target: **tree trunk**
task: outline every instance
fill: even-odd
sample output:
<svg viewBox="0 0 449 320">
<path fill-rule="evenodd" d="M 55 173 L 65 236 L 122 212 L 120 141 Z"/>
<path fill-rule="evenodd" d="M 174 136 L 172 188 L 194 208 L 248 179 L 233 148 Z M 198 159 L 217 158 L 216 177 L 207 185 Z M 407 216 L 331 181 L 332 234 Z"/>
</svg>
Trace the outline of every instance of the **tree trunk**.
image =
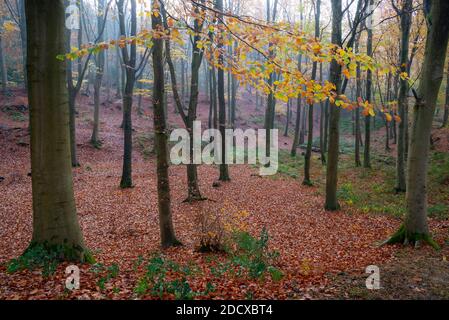
<svg viewBox="0 0 449 320">
<path fill-rule="evenodd" d="M 29 96 L 31 127 L 31 155 L 33 210 L 33 233 L 30 247 L 37 245 L 43 245 L 50 249 L 63 249 L 64 256 L 59 257 L 66 260 L 85 261 L 89 259 L 84 243 L 76 212 L 74 196 L 70 154 L 68 93 L 66 85 L 66 70 L 63 62 L 58 61 L 55 57 L 65 51 L 64 34 L 65 25 L 64 4 L 63 0 L 27 0 L 26 5 L 26 11 L 28 38 L 27 42 L 28 48 L 27 65 L 29 84 L 28 92 Z"/>
<path fill-rule="evenodd" d="M 308 138 L 306 151 L 305 155 L 304 176 L 303 185 L 311 186 L 312 184 L 310 174 L 311 160 L 313 141 L 314 117 L 314 104 L 310 102 L 309 106 L 308 119 L 309 124 L 308 127 Z M 321 0 L 317 0 L 315 10 L 315 38 L 318 39 L 320 38 L 320 20 Z M 318 66 L 316 61 L 313 62 L 311 80 L 314 81 L 316 80 L 317 72 L 317 68 Z"/>
<path fill-rule="evenodd" d="M 155 147 L 157 158 L 157 183 L 158 197 L 159 221 L 162 247 L 165 248 L 172 246 L 181 245 L 175 235 L 172 219 L 170 191 L 168 168 L 169 168 L 168 153 L 168 143 L 167 128 L 165 112 L 166 109 L 163 104 L 165 91 L 164 74 L 163 43 L 163 38 L 157 38 L 153 40 L 153 66 L 154 74 L 153 97 L 154 120 L 155 142 Z M 161 16 L 152 14 L 151 17 L 153 30 L 163 29 Z"/>
<path fill-rule="evenodd" d="M 170 75 L 174 97 L 177 108 L 181 115 L 183 121 L 189 133 L 190 139 L 190 161 L 192 162 L 194 158 L 194 137 L 193 126 L 197 116 L 197 110 L 199 90 L 199 72 L 203 57 L 203 53 L 197 46 L 200 37 L 199 35 L 203 27 L 203 23 L 197 19 L 195 19 L 194 28 L 197 34 L 193 39 L 193 48 L 191 70 L 191 86 L 188 112 L 187 117 L 183 110 L 183 103 L 180 99 L 177 88 L 175 69 L 171 57 L 171 50 L 170 43 L 168 39 L 165 41 L 166 45 L 166 59 L 170 69 Z M 186 202 L 205 200 L 202 196 L 200 192 L 198 183 L 197 164 L 192 163 L 187 165 L 188 191 L 188 196 Z M 164 28 L 168 31 L 167 16 L 164 4 L 161 0 L 162 7 L 162 15 L 164 19 Z M 195 10 L 199 13 L 198 9 Z"/>
<path fill-rule="evenodd" d="M 301 123 L 301 117 L 302 101 L 301 97 L 297 97 L 297 109 L 295 127 L 295 132 L 294 139 L 292 144 L 291 155 L 293 157 L 295 157 L 297 153 L 297 149 L 299 144 L 299 139 Z"/>
<path fill-rule="evenodd" d="M 290 120 L 290 110 L 291 100 L 289 99 L 287 103 L 287 108 L 286 119 L 286 123 L 284 131 L 284 137 L 288 137 L 289 126 Z"/>
<path fill-rule="evenodd" d="M 371 132 L 371 115 L 367 115 L 365 118 L 365 134 L 364 155 L 364 159 L 363 166 L 366 168 L 371 168 L 370 152 Z M 366 100 L 371 104 L 372 82 L 372 71 L 368 69 L 367 73 L 366 86 Z M 367 39 L 367 54 L 370 58 L 373 54 L 373 31 L 370 27 L 367 31 L 368 34 Z M 374 6 L 374 0 L 370 0 L 370 7 Z M 372 14 L 368 19 L 372 19 Z"/>
<path fill-rule="evenodd" d="M 226 122 L 226 107 L 224 85 L 224 72 L 222 68 L 218 68 L 218 81 L 217 85 L 218 97 L 219 129 L 221 136 L 225 138 Z M 225 140 L 226 139 L 222 138 L 222 147 L 221 145 L 222 157 L 220 166 L 220 170 L 219 181 L 230 181 L 229 170 L 228 166 L 226 163 L 226 145 Z M 223 47 L 223 34 L 219 33 L 217 41 L 218 41 L 217 46 L 218 50 L 220 53 L 218 59 L 219 64 L 222 65 L 223 63 L 223 55 L 221 51 Z M 215 5 L 216 10 L 223 12 L 223 0 L 216 0 Z M 219 15 L 219 20 L 223 19 L 222 15 Z"/>
<path fill-rule="evenodd" d="M 361 167 L 360 146 L 361 135 L 360 120 L 360 110 L 358 106 L 355 110 L 355 140 L 354 138 L 355 146 L 355 167 Z M 356 74 L 356 100 L 362 97 L 362 91 L 361 70 L 360 63 L 357 63 Z M 360 37 L 357 37 L 355 44 L 355 52 L 359 54 L 359 43 Z"/>
<path fill-rule="evenodd" d="M 2 91 L 4 95 L 7 91 L 7 83 L 8 79 L 7 74 L 7 70 L 5 61 L 3 53 L 3 47 L 1 33 L 0 36 L 0 71 L 2 75 L 2 79 L 1 77 L 2 83 Z"/>
<path fill-rule="evenodd" d="M 270 90 L 267 99 L 267 103 L 265 115 L 265 123 L 264 127 L 266 131 L 266 154 L 268 158 L 270 156 L 271 132 L 274 128 L 275 111 L 275 107 L 276 103 L 274 95 L 273 90 Z M 267 23 L 275 22 L 277 13 L 278 0 L 274 0 L 273 8 L 273 12 L 271 14 L 270 0 L 267 0 Z M 272 88 L 275 80 L 276 75 L 275 72 L 272 72 L 269 77 L 268 82 L 267 80 L 268 87 Z M 274 46 L 271 42 L 268 44 L 269 50 L 269 58 L 274 59 L 275 50 L 271 48 Z"/>
<path fill-rule="evenodd" d="M 91 138 L 91 142 L 94 147 L 100 147 L 101 143 L 99 139 L 100 98 L 101 89 L 104 70 L 105 60 L 105 54 L 104 50 L 100 50 L 96 58 L 96 73 L 94 87 L 94 119 L 93 130 Z M 106 19 L 104 10 L 105 8 L 105 0 L 99 0 L 98 5 L 97 26 L 99 38 L 98 39 L 99 42 L 103 42 L 104 36 L 103 38 L 102 31 L 103 23 L 106 23 Z"/>
<path fill-rule="evenodd" d="M 439 246 L 431 239 L 427 221 L 427 184 L 428 162 L 431 130 L 439 91 L 443 77 L 449 34 L 449 21 L 447 17 L 449 13 L 449 2 L 441 0 L 442 1 L 432 1 L 432 7 L 430 15 L 432 20 L 428 31 L 425 54 L 419 87 L 417 94 L 417 100 L 413 109 L 413 120 L 410 132 L 410 142 L 407 169 L 406 215 L 403 226 L 399 230 L 387 243 L 403 242 L 418 245 L 421 241 L 425 241 L 435 247 Z"/>
<path fill-rule="evenodd" d="M 406 132 L 406 109 L 408 109 L 408 102 L 407 97 L 409 89 L 407 80 L 400 79 L 400 85 L 398 102 L 399 116 L 401 119 L 399 126 L 397 149 L 396 178 L 396 192 L 406 192 L 406 186 L 405 163 L 406 153 L 406 142 L 405 138 Z M 412 15 L 411 11 L 413 4 L 413 0 L 405 0 L 400 17 L 401 21 L 401 43 L 400 60 L 401 72 L 407 72 L 409 61 L 409 43 Z"/>
<path fill-rule="evenodd" d="M 27 58 L 27 26 L 25 10 L 25 0 L 17 0 L 18 1 L 19 21 L 19 25 L 21 41 L 22 53 L 23 70 L 24 78 L 24 88 L 27 88 L 27 72 L 26 68 Z"/>
<path fill-rule="evenodd" d="M 340 108 L 332 104 L 330 108 L 329 131 L 329 142 L 328 159 L 326 179 L 326 196 L 325 209 L 332 211 L 337 210 L 340 208 L 337 197 L 338 173 L 339 143 L 339 132 Z M 342 7 L 341 0 L 332 0 L 332 43 L 341 46 L 342 44 Z M 336 85 L 336 95 L 340 94 L 341 78 L 342 68 L 335 60 L 332 60 L 330 70 L 330 81 Z"/>
<path fill-rule="evenodd" d="M 447 78 L 446 89 L 446 95 L 444 111 L 442 126 L 442 127 L 446 127 L 448 123 L 449 117 L 449 63 L 448 66 Z"/>
<path fill-rule="evenodd" d="M 320 147 L 321 159 L 322 165 L 326 165 L 326 159 L 324 147 L 324 137 L 325 117 L 325 112 L 324 103 L 320 101 Z M 320 63 L 320 81 L 323 82 L 323 65 L 324 64 Z"/>
<path fill-rule="evenodd" d="M 190 136 L 190 158 L 193 162 L 194 149 L 193 128 L 193 124 L 197 117 L 197 112 L 199 89 L 199 71 L 202 63 L 203 55 L 203 51 L 197 47 L 198 42 L 201 38 L 200 34 L 203 28 L 203 22 L 196 18 L 194 22 L 194 27 L 196 34 L 193 38 L 193 47 L 191 69 L 191 73 L 190 94 L 187 121 L 186 125 Z M 191 164 L 187 165 L 188 191 L 188 196 L 186 200 L 188 202 L 204 200 L 199 189 L 197 168 L 197 164 Z M 199 11 L 196 7 L 196 12 L 199 13 Z"/>
<path fill-rule="evenodd" d="M 124 140 L 124 151 L 122 176 L 120 186 L 122 188 L 130 188 L 133 186 L 132 181 L 132 114 L 133 94 L 135 81 L 136 53 L 136 44 L 134 43 L 130 45 L 130 50 L 129 54 L 127 46 L 122 48 L 122 54 L 124 63 L 126 66 L 125 75 L 126 73 L 126 82 L 123 97 L 123 118 Z M 119 19 L 121 36 L 126 36 L 126 28 L 124 12 L 124 0 L 120 0 L 117 2 L 117 6 L 119 13 Z M 135 36 L 137 31 L 136 0 L 131 0 L 131 27 L 130 36 Z"/>
</svg>

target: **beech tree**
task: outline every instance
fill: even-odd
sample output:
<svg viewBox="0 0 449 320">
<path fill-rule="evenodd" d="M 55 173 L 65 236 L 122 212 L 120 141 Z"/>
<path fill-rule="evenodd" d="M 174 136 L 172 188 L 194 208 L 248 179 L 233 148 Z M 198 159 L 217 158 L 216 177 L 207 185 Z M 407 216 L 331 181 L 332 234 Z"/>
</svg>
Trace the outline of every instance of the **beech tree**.
<svg viewBox="0 0 449 320">
<path fill-rule="evenodd" d="M 124 150 L 122 175 L 120 185 L 121 188 L 130 188 L 133 186 L 132 179 L 132 115 L 133 95 L 136 76 L 136 57 L 137 53 L 135 41 L 128 46 L 125 45 L 121 48 L 121 52 L 126 76 L 126 80 L 123 95 L 123 120 L 124 142 Z M 127 26 L 124 8 L 124 0 L 117 0 L 117 4 L 119 20 L 120 34 L 123 38 L 127 37 Z M 130 31 L 130 37 L 135 36 L 137 32 L 137 25 L 136 0 L 130 0 L 131 6 Z"/>
<path fill-rule="evenodd" d="M 365 134 L 364 149 L 364 153 L 363 168 L 371 168 L 370 148 L 371 144 L 371 116 L 366 114 L 365 119 Z M 372 98 L 372 70 L 368 69 L 367 71 L 366 82 L 365 101 L 371 102 Z M 373 31 L 371 26 L 367 31 L 367 55 L 372 58 L 373 52 Z M 374 0 L 369 0 L 369 10 L 372 10 L 374 5 Z M 370 12 L 370 16 L 369 18 L 372 22 L 372 16 L 373 12 Z"/>
<path fill-rule="evenodd" d="M 30 248 L 37 245 L 43 245 L 50 250 L 64 248 L 62 259 L 84 261 L 90 259 L 86 250 L 77 216 L 74 197 L 70 153 L 69 122 L 68 93 L 65 80 L 66 76 L 65 63 L 56 59 L 57 55 L 64 52 L 65 46 L 64 32 L 65 27 L 64 0 L 27 0 L 26 5 L 27 33 L 27 43 L 28 53 L 27 57 L 28 87 L 31 121 L 31 157 L 32 179 L 33 219 L 33 233 Z"/>
<path fill-rule="evenodd" d="M 94 86 L 94 119 L 93 130 L 91 140 L 92 145 L 96 147 L 102 146 L 99 137 L 99 127 L 100 105 L 100 96 L 104 70 L 105 62 L 105 50 L 100 50 L 96 57 L 95 61 L 96 67 L 96 72 Z M 103 42 L 104 38 L 103 34 L 105 26 L 103 24 L 107 24 L 107 18 L 105 8 L 105 0 L 99 0 L 98 3 L 97 24 L 97 28 L 99 36 L 98 42 Z"/>
<path fill-rule="evenodd" d="M 406 123 L 406 109 L 408 109 L 408 95 L 409 87 L 407 79 L 400 79 L 400 85 L 399 96 L 398 100 L 399 116 L 401 120 L 399 124 L 399 129 L 397 151 L 396 180 L 396 192 L 406 192 L 405 160 L 405 146 L 406 142 L 405 137 Z M 399 64 L 402 72 L 408 72 L 410 32 L 412 21 L 412 12 L 413 0 L 404 0 L 401 9 L 397 8 L 392 1 L 392 3 L 395 10 L 400 17 L 401 33 L 401 46 Z"/>
<path fill-rule="evenodd" d="M 308 107 L 308 135 L 307 146 L 305 156 L 304 172 L 304 176 L 303 185 L 312 185 L 310 174 L 310 165 L 311 160 L 313 139 L 314 121 L 314 106 L 312 102 Z M 321 0 L 317 0 L 315 4 L 315 38 L 319 39 L 321 30 L 320 29 L 320 20 Z M 317 69 L 318 65 L 316 61 L 313 62 L 311 80 L 315 82 L 317 74 Z"/>
<path fill-rule="evenodd" d="M 164 65 L 163 42 L 164 29 L 162 21 L 161 15 L 153 13 L 151 17 L 152 25 L 153 30 L 159 32 L 153 36 L 153 50 L 152 54 L 153 60 L 154 84 L 153 89 L 154 125 L 155 137 L 155 147 L 157 158 L 157 175 L 159 219 L 161 238 L 161 245 L 165 248 L 182 244 L 176 238 L 173 226 L 171 207 L 170 188 L 168 170 L 169 166 L 168 151 L 168 137 L 164 101 L 165 88 L 164 75 Z M 153 4 L 153 8 L 161 8 L 161 3 L 157 0 Z"/>
<path fill-rule="evenodd" d="M 187 114 L 185 114 L 185 108 L 184 103 L 178 93 L 175 69 L 171 56 L 170 42 L 169 38 L 165 41 L 166 45 L 166 56 L 170 71 L 171 80 L 175 103 L 183 121 L 189 133 L 190 139 L 190 159 L 193 160 L 194 148 L 193 124 L 197 117 L 197 112 L 199 88 L 199 73 L 203 58 L 203 50 L 198 47 L 199 42 L 201 39 L 200 34 L 202 31 L 204 22 L 197 16 L 194 20 L 194 24 L 193 29 L 195 33 L 192 42 L 193 53 L 192 51 L 191 71 L 190 94 Z M 204 200 L 199 189 L 197 168 L 196 164 L 191 163 L 187 165 L 188 195 L 186 201 L 189 202 L 201 200 Z M 165 21 L 165 29 L 168 30 L 167 19 L 167 15 L 164 4 L 161 0 L 161 11 Z M 197 6 L 194 11 L 198 15 L 201 13 Z"/>
<path fill-rule="evenodd" d="M 410 130 L 410 141 L 407 168 L 406 215 L 402 226 L 387 242 L 419 245 L 423 241 L 437 247 L 436 243 L 431 239 L 427 219 L 428 214 L 427 207 L 427 184 L 430 138 L 438 95 L 443 78 L 449 35 L 449 21 L 447 17 L 449 13 L 449 2 L 444 0 L 433 0 L 431 4 L 431 12 L 427 15 L 428 29 L 424 61 L 418 89 L 415 93 L 416 102 L 413 108 L 412 123 Z"/>
<path fill-rule="evenodd" d="M 339 148 L 339 131 L 340 109 L 333 102 L 330 107 L 329 134 L 328 161 L 326 179 L 326 199 L 325 206 L 326 210 L 337 210 L 339 207 L 336 190 L 338 178 L 338 156 L 340 151 Z M 342 10 L 342 4 L 341 0 L 332 0 L 332 32 L 331 39 L 332 43 L 342 47 L 342 19 L 343 15 Z M 330 73 L 330 80 L 335 86 L 335 91 L 338 96 L 341 92 L 341 81 L 342 69 L 340 64 L 335 59 L 331 61 Z"/>
<path fill-rule="evenodd" d="M 226 106 L 224 84 L 224 72 L 222 68 L 219 68 L 217 74 L 217 90 L 218 96 L 219 130 L 222 137 L 225 137 L 226 123 Z M 222 159 L 219 169 L 220 173 L 219 178 L 220 181 L 229 181 L 230 179 L 228 166 L 225 162 L 226 156 L 226 148 L 225 139 L 222 139 L 221 152 Z M 223 65 L 224 60 L 223 55 L 223 34 L 219 33 L 217 41 L 217 50 L 219 50 L 219 54 L 218 59 L 220 64 Z M 223 0 L 215 0 L 215 9 L 220 12 L 224 11 L 223 10 Z M 219 24 L 222 24 L 223 14 L 218 15 Z"/>
</svg>

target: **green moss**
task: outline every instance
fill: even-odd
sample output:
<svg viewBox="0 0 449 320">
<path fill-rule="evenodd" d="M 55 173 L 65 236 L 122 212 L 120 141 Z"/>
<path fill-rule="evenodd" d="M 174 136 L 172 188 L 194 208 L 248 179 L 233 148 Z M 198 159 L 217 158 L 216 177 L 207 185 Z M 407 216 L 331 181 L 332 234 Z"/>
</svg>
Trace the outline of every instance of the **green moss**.
<svg viewBox="0 0 449 320">
<path fill-rule="evenodd" d="M 32 243 L 24 252 L 20 257 L 11 260 L 7 265 L 7 273 L 13 273 L 24 270 L 29 270 L 42 269 L 43 275 L 48 276 L 54 273 L 57 267 L 61 262 L 66 261 L 81 262 L 90 264 L 95 262 L 93 255 L 87 250 L 74 246 L 49 244 L 47 243 L 42 244 Z"/>
<path fill-rule="evenodd" d="M 398 230 L 388 239 L 382 244 L 393 244 L 402 243 L 405 245 L 410 244 L 416 246 L 419 242 L 423 242 L 428 244 L 436 250 L 440 249 L 439 245 L 435 242 L 429 234 L 417 233 L 412 233 L 407 231 L 403 223 Z"/>
</svg>

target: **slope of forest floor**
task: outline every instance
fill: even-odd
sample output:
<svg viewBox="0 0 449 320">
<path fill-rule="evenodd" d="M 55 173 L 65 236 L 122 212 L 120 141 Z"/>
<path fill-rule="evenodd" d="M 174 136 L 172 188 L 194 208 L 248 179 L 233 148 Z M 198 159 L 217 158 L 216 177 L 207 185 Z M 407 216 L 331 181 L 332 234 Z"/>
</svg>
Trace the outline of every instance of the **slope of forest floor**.
<svg viewBox="0 0 449 320">
<path fill-rule="evenodd" d="M 144 112 L 143 116 L 134 115 L 135 149 L 133 160 L 134 189 L 124 190 L 119 188 L 122 160 L 122 138 L 120 101 L 102 105 L 101 137 L 103 142 L 101 149 L 95 149 L 89 143 L 91 131 L 92 108 L 87 97 L 81 97 L 77 125 L 77 140 L 81 167 L 74 170 L 74 185 L 78 214 L 87 246 L 92 250 L 97 262 L 94 266 L 81 265 L 81 289 L 73 292 L 65 290 L 66 264 L 59 265 L 50 275 L 43 274 L 41 270 L 8 272 L 8 261 L 20 255 L 30 242 L 32 228 L 31 183 L 26 109 L 16 108 L 27 100 L 18 95 L 0 103 L 0 223 L 0 299 L 133 299 L 176 298 L 182 290 L 159 295 L 142 290 L 144 275 L 157 264 L 171 265 L 159 280 L 166 287 L 187 283 L 195 298 L 232 299 L 281 299 L 449 298 L 447 284 L 449 271 L 447 242 L 449 223 L 444 217 L 432 217 L 430 221 L 431 230 L 442 249 L 438 253 L 427 247 L 416 250 L 394 246 L 376 246 L 400 225 L 400 216 L 363 209 L 353 193 L 359 194 L 358 179 L 363 172 L 350 169 L 350 159 L 343 158 L 341 197 L 344 205 L 340 212 L 325 212 L 323 208 L 323 168 L 315 155 L 312 175 L 316 178 L 314 187 L 301 186 L 301 157 L 293 159 L 283 153 L 280 173 L 274 177 L 261 178 L 256 175 L 258 169 L 247 166 L 230 166 L 232 181 L 217 188 L 212 187 L 219 172 L 214 166 L 199 166 L 200 191 L 210 200 L 191 204 L 182 202 L 186 196 L 186 175 L 184 167 L 170 167 L 170 175 L 174 223 L 177 235 L 184 245 L 161 252 L 159 246 L 156 179 L 151 130 L 152 126 L 151 112 Z M 269 235 L 269 249 L 279 251 L 279 257 L 274 259 L 273 266 L 282 273 L 282 277 L 251 277 L 230 264 L 227 254 L 205 254 L 197 252 L 201 232 L 201 216 L 217 212 L 230 217 L 237 216 L 253 236 L 257 238 L 265 227 Z M 364 286 L 367 275 L 364 269 L 369 265 L 379 265 L 381 272 L 381 290 L 371 291 Z M 200 105 L 199 119 L 207 119 L 207 104 L 203 98 Z M 177 115 L 169 115 L 171 127 L 182 127 Z M 374 192 L 363 201 L 378 199 L 388 199 Z M 371 177 L 380 176 L 378 184 L 383 184 L 384 178 L 373 170 Z M 286 150 L 292 139 L 283 137 Z M 345 191 L 344 186 L 349 183 L 356 187 Z M 261 111 L 252 115 L 252 120 L 262 115 Z"/>
</svg>

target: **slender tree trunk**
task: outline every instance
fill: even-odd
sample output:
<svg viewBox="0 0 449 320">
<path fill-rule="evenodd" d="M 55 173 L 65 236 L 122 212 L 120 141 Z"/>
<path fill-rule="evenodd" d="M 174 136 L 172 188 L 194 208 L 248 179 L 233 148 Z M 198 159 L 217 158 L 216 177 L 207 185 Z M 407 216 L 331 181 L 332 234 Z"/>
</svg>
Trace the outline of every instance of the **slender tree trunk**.
<svg viewBox="0 0 449 320">
<path fill-rule="evenodd" d="M 407 169 L 406 215 L 403 226 L 399 230 L 387 243 L 403 242 L 418 245 L 423 240 L 435 247 L 439 246 L 431 239 L 427 219 L 427 179 L 430 138 L 439 90 L 442 82 L 449 36 L 449 21 L 447 17 L 449 13 L 449 1 L 439 1 L 433 0 L 430 16 L 433 21 L 429 24 L 424 61 L 416 102 L 413 109 L 413 120 L 410 132 L 410 142 Z"/>
<path fill-rule="evenodd" d="M 301 97 L 297 97 L 297 109 L 295 127 L 295 133 L 291 151 L 291 156 L 294 157 L 296 156 L 299 142 L 300 131 L 301 123 L 301 117 L 302 101 Z"/>
<path fill-rule="evenodd" d="M 326 196 L 325 209 L 332 211 L 337 210 L 340 208 L 337 197 L 338 173 L 339 147 L 339 132 L 340 108 L 332 104 L 330 109 L 329 130 L 329 142 L 328 159 L 326 179 Z M 342 5 L 341 0 L 332 0 L 332 43 L 341 46 L 342 44 Z M 341 76 L 342 70 L 340 65 L 334 60 L 332 60 L 330 70 L 330 81 L 336 85 L 336 95 L 340 94 L 341 80 Z"/>
<path fill-rule="evenodd" d="M 168 39 L 165 41 L 166 47 L 166 59 L 169 66 L 174 98 L 177 108 L 181 115 L 183 121 L 189 133 L 190 139 L 190 157 L 191 163 L 187 165 L 188 191 L 188 196 L 185 201 L 190 202 L 195 201 L 206 200 L 201 195 L 198 183 L 197 164 L 193 164 L 194 154 L 194 137 L 193 126 L 197 116 L 197 110 L 199 90 L 199 72 L 203 57 L 203 52 L 197 45 L 200 40 L 200 36 L 199 35 L 203 27 L 203 23 L 199 19 L 195 19 L 194 26 L 197 35 L 193 36 L 193 47 L 191 71 L 191 86 L 188 113 L 186 116 L 183 109 L 183 103 L 180 99 L 177 88 L 175 69 L 171 57 L 171 50 L 170 43 Z M 162 15 L 164 18 L 164 26 L 167 31 L 168 27 L 165 8 L 163 1 L 159 1 L 162 5 Z M 199 9 L 195 9 L 197 13 L 199 13 Z"/>
<path fill-rule="evenodd" d="M 295 157 L 297 153 L 298 146 L 300 142 L 301 121 L 301 117 L 302 101 L 301 97 L 297 97 L 297 109 L 295 127 L 295 132 L 294 139 L 292 144 L 291 155 L 293 157 Z M 302 65 L 302 55 L 298 55 L 298 69 L 301 73 Z"/>
<path fill-rule="evenodd" d="M 29 84 L 28 92 L 30 105 L 31 131 L 31 155 L 33 210 L 33 233 L 30 247 L 37 245 L 45 245 L 49 250 L 63 247 L 63 256 L 58 257 L 67 260 L 82 261 L 91 260 L 86 250 L 76 212 L 74 196 L 70 154 L 68 93 L 66 85 L 66 71 L 64 63 L 54 58 L 65 50 L 64 31 L 65 27 L 64 2 L 60 0 L 27 0 L 26 5 L 27 31 L 28 37 L 27 43 L 28 47 L 27 65 Z"/>
<path fill-rule="evenodd" d="M 371 115 L 367 115 L 365 118 L 365 134 L 364 155 L 364 159 L 363 166 L 366 168 L 371 168 L 370 152 L 371 132 Z M 366 86 L 366 100 L 371 104 L 372 80 L 372 71 L 368 69 L 367 73 Z M 373 54 L 373 31 L 370 27 L 367 32 L 368 33 L 367 40 L 367 54 L 370 58 Z M 374 0 L 370 0 L 370 6 L 374 6 Z M 372 15 L 368 18 L 372 20 Z"/>
<path fill-rule="evenodd" d="M 270 156 L 271 132 L 274 128 L 275 111 L 276 101 L 274 95 L 273 90 L 270 90 L 267 99 L 267 105 L 265 115 L 265 125 L 264 127 L 266 131 L 266 153 L 268 157 Z M 273 8 L 273 12 L 271 12 L 270 0 L 267 0 L 267 23 L 275 22 L 277 13 L 278 0 L 274 0 Z M 269 77 L 268 82 L 267 80 L 268 87 L 272 88 L 275 80 L 276 75 L 273 71 Z M 268 45 L 270 58 L 273 59 L 275 54 L 273 48 L 273 44 L 270 42 Z"/>
<path fill-rule="evenodd" d="M 96 61 L 96 73 L 94 87 L 94 119 L 93 130 L 91 138 L 91 142 L 93 146 L 98 147 L 102 145 L 99 139 L 100 98 L 101 89 L 103 77 L 105 61 L 105 53 L 103 49 L 97 54 Z M 102 43 L 104 38 L 102 31 L 103 23 L 106 23 L 105 10 L 105 0 L 98 0 L 98 7 L 97 26 L 99 38 L 98 41 Z"/>
<path fill-rule="evenodd" d="M 126 66 L 126 82 L 123 97 L 123 118 L 124 140 L 124 147 L 123 166 L 121 182 L 120 184 L 121 188 L 130 188 L 133 186 L 132 181 L 132 114 L 133 94 L 135 82 L 136 52 L 136 44 L 130 44 L 130 52 L 128 52 L 127 46 L 122 48 L 122 54 L 124 62 Z M 120 32 L 122 36 L 126 36 L 126 28 L 124 12 L 124 0 L 118 0 L 117 5 L 119 13 Z M 136 0 L 131 0 L 131 27 L 130 36 L 135 36 L 137 31 Z"/>
<path fill-rule="evenodd" d="M 325 116 L 325 110 L 324 103 L 320 101 L 320 149 L 322 166 L 326 164 L 326 159 L 324 147 L 324 128 L 326 123 L 324 122 L 326 121 Z M 324 64 L 320 63 L 320 81 L 323 82 L 323 65 Z"/>
<path fill-rule="evenodd" d="M 24 78 L 24 88 L 27 88 L 27 72 L 26 68 L 27 58 L 27 26 L 25 10 L 25 0 L 17 0 L 18 1 L 19 21 L 19 25 L 21 41 L 22 53 L 23 70 Z"/>
<path fill-rule="evenodd" d="M 163 248 L 180 245 L 175 235 L 172 219 L 170 191 L 168 167 L 169 169 L 168 150 L 168 136 L 165 112 L 166 109 L 163 104 L 165 91 L 164 74 L 163 45 L 163 38 L 157 38 L 153 40 L 153 66 L 154 74 L 153 97 L 154 120 L 155 140 L 155 148 L 157 156 L 157 183 L 160 233 L 161 235 L 161 244 Z M 161 16 L 152 14 L 151 18 L 153 30 L 163 30 Z M 155 3 L 159 2 L 155 0 Z"/>
<path fill-rule="evenodd" d="M 355 144 L 355 167 L 361 167 L 360 146 L 361 135 L 360 120 L 360 110 L 358 106 L 355 110 L 355 140 L 354 138 Z M 362 97 L 362 89 L 361 70 L 360 63 L 357 63 L 356 74 L 356 100 Z M 357 37 L 355 44 L 355 52 L 359 54 L 359 41 L 360 37 Z"/>
<path fill-rule="evenodd" d="M 190 139 L 190 158 L 193 162 L 194 149 L 193 128 L 193 124 L 197 117 L 197 112 L 199 89 L 199 73 L 203 57 L 203 51 L 198 48 L 197 45 L 201 38 L 199 34 L 203 28 L 203 23 L 199 19 L 195 19 L 194 28 L 198 35 L 193 36 L 193 47 L 191 69 L 190 97 L 189 102 L 187 121 L 187 130 L 189 131 Z M 204 200 L 199 189 L 197 168 L 196 164 L 191 163 L 187 165 L 188 191 L 188 196 L 186 201 L 191 202 L 193 201 Z M 195 9 L 197 13 L 199 13 L 199 9 Z"/>
<path fill-rule="evenodd" d="M 220 67 L 218 70 L 218 81 L 217 85 L 218 97 L 219 128 L 221 136 L 225 137 L 226 123 L 226 105 L 224 87 L 224 72 Z M 226 163 L 226 146 L 225 139 L 223 137 L 222 142 L 221 151 L 222 160 L 220 166 L 220 172 L 219 181 L 230 181 L 229 170 L 228 166 Z M 223 64 L 223 55 L 221 51 L 223 47 L 223 34 L 219 33 L 217 41 L 217 47 L 220 53 L 218 59 L 219 64 Z M 215 7 L 218 11 L 223 12 L 223 0 L 215 0 Z M 221 14 L 219 16 L 219 21 L 223 18 Z"/>
<path fill-rule="evenodd" d="M 447 78 L 446 89 L 446 99 L 445 103 L 444 112 L 443 118 L 442 127 L 446 127 L 448 123 L 449 117 L 449 62 L 448 64 Z"/>
<path fill-rule="evenodd" d="M 405 163 L 406 155 L 406 121 L 407 123 L 406 115 L 406 111 L 408 108 L 408 101 L 407 97 L 409 89 L 408 82 L 405 78 L 405 80 L 400 79 L 400 85 L 398 102 L 399 116 L 401 120 L 399 124 L 399 131 L 397 149 L 396 178 L 396 192 L 406 192 L 406 186 Z M 413 0 L 405 0 L 403 6 L 401 14 L 400 12 L 401 26 L 401 43 L 400 60 L 401 72 L 407 72 L 409 61 L 409 44 L 412 14 L 411 11 L 413 4 Z"/>
<path fill-rule="evenodd" d="M 303 185 L 311 186 L 312 184 L 310 173 L 311 161 L 313 142 L 314 118 L 314 104 L 310 102 L 308 113 L 308 138 L 306 151 L 305 155 L 304 176 Z M 315 4 L 315 38 L 319 40 L 320 34 L 320 20 L 321 0 L 317 0 Z M 313 62 L 311 80 L 315 82 L 317 75 L 317 68 L 318 66 L 316 61 Z"/>
<path fill-rule="evenodd" d="M 284 133 L 284 137 L 288 137 L 289 126 L 290 120 L 290 111 L 291 101 L 290 99 L 287 103 L 287 107 L 286 122 Z"/>
<path fill-rule="evenodd" d="M 8 83 L 7 70 L 6 65 L 3 53 L 3 50 L 2 37 L 0 33 L 0 71 L 2 74 L 2 79 L 1 77 L 2 83 L 2 91 L 4 95 L 7 91 L 7 81 Z"/>
</svg>

